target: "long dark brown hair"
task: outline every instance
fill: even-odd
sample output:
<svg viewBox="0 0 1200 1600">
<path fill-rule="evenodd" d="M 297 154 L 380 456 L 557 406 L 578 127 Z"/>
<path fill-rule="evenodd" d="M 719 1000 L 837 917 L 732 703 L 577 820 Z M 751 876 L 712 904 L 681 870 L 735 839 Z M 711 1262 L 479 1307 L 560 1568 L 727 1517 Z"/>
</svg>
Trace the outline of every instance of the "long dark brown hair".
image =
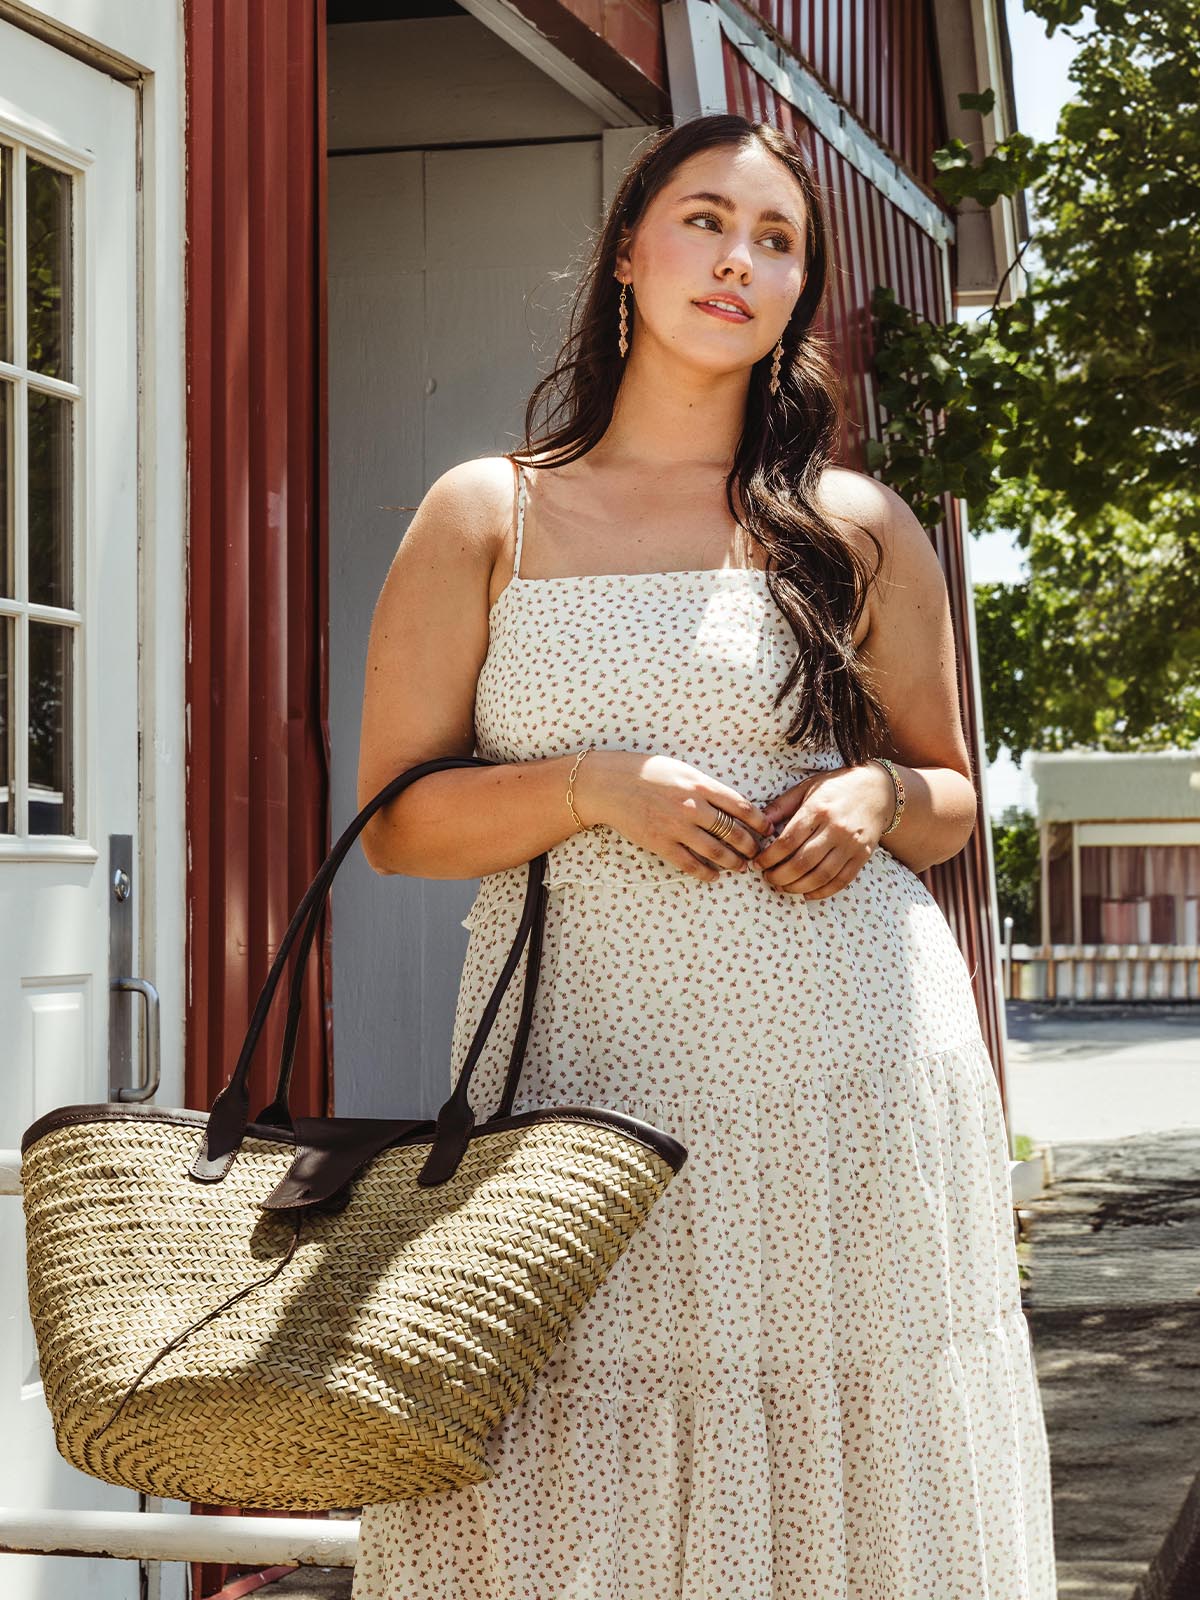
<svg viewBox="0 0 1200 1600">
<path fill-rule="evenodd" d="M 682 162 L 702 151 L 757 142 L 786 165 L 804 192 L 807 226 L 805 283 L 784 333 L 778 392 L 769 394 L 770 353 L 754 364 L 741 434 L 725 490 L 730 513 L 764 549 L 769 589 L 796 635 L 799 649 L 774 703 L 786 697 L 803 671 L 806 678 L 787 740 L 838 748 L 846 764 L 858 764 L 885 746 L 886 713 L 872 686 L 869 667 L 857 654 L 852 637 L 883 555 L 879 539 L 865 527 L 879 558 L 872 570 L 863 555 L 817 508 L 816 493 L 822 472 L 834 457 L 844 420 L 843 388 L 824 339 L 811 330 L 826 288 L 830 257 L 828 227 L 822 197 L 800 148 L 776 127 L 728 113 L 697 117 L 664 129 L 645 144 L 626 173 L 571 300 L 568 332 L 552 370 L 535 386 L 526 408 L 524 448 L 509 454 L 546 467 L 566 465 L 594 448 L 610 425 L 624 367 L 615 336 L 620 289 L 615 277 L 617 248 Z M 533 443 L 537 412 L 547 405 L 545 428 Z M 636 336 L 636 317 L 629 320 L 630 344 Z M 734 505 L 735 488 L 744 511 Z"/>
</svg>

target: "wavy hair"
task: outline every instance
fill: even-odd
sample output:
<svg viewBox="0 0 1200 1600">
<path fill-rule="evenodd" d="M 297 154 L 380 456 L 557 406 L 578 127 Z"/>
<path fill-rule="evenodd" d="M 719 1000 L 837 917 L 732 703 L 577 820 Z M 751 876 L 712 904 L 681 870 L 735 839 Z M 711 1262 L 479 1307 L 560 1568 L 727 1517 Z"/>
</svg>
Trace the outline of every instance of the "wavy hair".
<svg viewBox="0 0 1200 1600">
<path fill-rule="evenodd" d="M 620 291 L 614 275 L 618 248 L 680 164 L 700 151 L 758 143 L 786 166 L 805 196 L 807 277 L 784 333 L 777 394 L 769 394 L 770 353 L 754 364 L 741 433 L 725 488 L 729 512 L 765 550 L 768 587 L 796 636 L 798 652 L 775 699 L 777 706 L 804 672 L 805 680 L 787 740 L 838 748 L 846 764 L 859 764 L 880 749 L 886 736 L 886 713 L 872 685 L 870 667 L 857 655 L 852 636 L 883 555 L 874 531 L 864 528 L 879 558 L 871 569 L 862 553 L 818 510 L 817 491 L 822 471 L 832 461 L 845 419 L 842 386 L 825 340 L 811 329 L 826 291 L 830 258 L 829 227 L 821 194 L 800 147 L 774 126 L 730 114 L 712 114 L 663 129 L 641 148 L 620 184 L 572 297 L 567 333 L 552 370 L 535 386 L 526 407 L 524 447 L 510 456 L 550 469 L 577 459 L 598 444 L 610 425 L 624 367 L 614 336 Z M 534 441 L 537 414 L 546 406 L 544 427 Z M 629 343 L 636 339 L 636 319 L 630 319 Z M 745 511 L 740 515 L 734 500 L 735 490 Z"/>
</svg>

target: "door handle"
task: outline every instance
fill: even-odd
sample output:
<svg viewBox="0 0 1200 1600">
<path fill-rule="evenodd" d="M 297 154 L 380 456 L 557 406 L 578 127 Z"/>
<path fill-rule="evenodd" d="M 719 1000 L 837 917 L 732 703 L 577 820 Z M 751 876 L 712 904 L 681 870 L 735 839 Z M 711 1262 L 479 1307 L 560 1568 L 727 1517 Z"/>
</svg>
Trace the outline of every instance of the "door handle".
<svg viewBox="0 0 1200 1600">
<path fill-rule="evenodd" d="M 143 997 L 146 1011 L 142 1036 L 142 1075 L 140 1084 L 116 1087 L 115 1097 L 119 1102 L 143 1101 L 152 1097 L 159 1087 L 160 1077 L 160 997 L 154 985 L 146 979 L 135 977 L 116 977 L 111 982 L 112 990 L 136 992 Z"/>
<path fill-rule="evenodd" d="M 160 1079 L 160 1004 L 158 990 L 147 980 L 126 975 L 138 964 L 134 952 L 133 836 L 113 834 L 109 840 L 110 926 L 109 949 L 109 1004 L 108 1099 L 119 1102 L 148 1101 L 158 1090 Z M 129 1006 L 114 999 L 117 991 L 140 995 L 144 1006 L 139 1082 L 133 1082 L 132 1046 Z"/>
</svg>

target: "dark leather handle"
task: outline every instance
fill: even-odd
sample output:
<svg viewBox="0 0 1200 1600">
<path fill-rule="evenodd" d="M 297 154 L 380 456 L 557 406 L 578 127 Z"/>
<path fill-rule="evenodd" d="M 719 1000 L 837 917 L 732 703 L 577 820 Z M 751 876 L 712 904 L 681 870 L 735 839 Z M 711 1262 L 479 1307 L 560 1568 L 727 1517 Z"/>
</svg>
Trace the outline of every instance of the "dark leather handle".
<svg viewBox="0 0 1200 1600">
<path fill-rule="evenodd" d="M 294 961 L 284 1037 L 274 1096 L 253 1120 L 294 1130 L 289 1103 L 290 1084 L 302 1009 L 303 986 L 308 955 L 319 928 L 324 909 L 324 902 L 314 904 Z M 511 1052 L 505 1088 L 491 1121 L 510 1114 L 519 1078 L 538 979 L 545 910 L 544 887 L 536 905 L 530 958 L 526 970 L 523 1003 Z M 479 1052 L 474 1050 L 474 1043 L 464 1071 L 472 1071 Z M 497 986 L 502 994 L 507 982 L 498 978 Z M 481 1050 L 487 1031 L 479 1041 Z"/>
<path fill-rule="evenodd" d="M 232 1076 L 213 1101 L 205 1133 L 189 1173 L 200 1181 L 219 1181 L 233 1165 L 249 1121 L 249 1067 L 290 953 L 298 943 L 289 996 L 287 1020 L 274 1097 L 257 1120 L 293 1128 L 288 1099 L 302 1003 L 305 968 L 336 872 L 369 819 L 414 781 L 436 770 L 498 764 L 475 756 L 437 758 L 417 764 L 390 780 L 347 826 L 316 873 L 294 913 L 261 990 Z M 544 877 L 547 858 L 544 852 L 530 861 L 526 896 L 514 942 L 484 1010 L 454 1090 L 438 1113 L 434 1143 L 418 1181 L 429 1186 L 452 1177 L 466 1148 L 476 1120 L 468 1099 L 470 1078 L 526 942 L 530 945 L 522 1007 L 501 1103 L 493 1117 L 508 1115 L 519 1080 L 539 971 L 545 907 Z"/>
</svg>

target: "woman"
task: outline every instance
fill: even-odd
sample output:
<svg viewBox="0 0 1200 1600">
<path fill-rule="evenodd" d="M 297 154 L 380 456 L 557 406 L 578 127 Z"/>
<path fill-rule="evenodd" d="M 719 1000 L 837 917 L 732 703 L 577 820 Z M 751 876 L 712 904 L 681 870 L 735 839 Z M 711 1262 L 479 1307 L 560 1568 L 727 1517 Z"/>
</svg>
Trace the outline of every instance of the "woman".
<svg viewBox="0 0 1200 1600">
<path fill-rule="evenodd" d="M 828 257 L 822 203 L 798 147 L 772 127 L 721 114 L 662 131 L 626 175 L 582 283 L 560 365 L 529 401 L 558 385 L 560 423 L 520 456 L 465 461 L 437 479 L 415 514 L 380 595 L 369 646 L 360 767 L 360 804 L 397 771 L 437 755 L 479 753 L 499 765 L 431 774 L 378 816 L 363 841 L 376 871 L 479 880 L 451 1045 L 455 1077 L 516 928 L 531 857 L 548 852 L 546 941 L 516 1110 L 563 1101 L 623 1108 L 680 1138 L 689 1160 L 518 1407 L 491 1437 L 488 1482 L 363 1511 L 354 1600 L 1053 1600 L 1055 1592 L 1047 1442 L 1017 1278 L 1003 1112 L 962 956 L 919 871 L 960 851 L 976 823 L 976 797 L 959 716 L 948 593 L 929 539 L 901 498 L 872 478 L 830 464 L 840 425 L 836 379 L 810 329 L 825 289 Z M 499 1100 L 520 1005 L 523 957 L 476 1068 L 471 1097 L 481 1120 Z"/>
</svg>

